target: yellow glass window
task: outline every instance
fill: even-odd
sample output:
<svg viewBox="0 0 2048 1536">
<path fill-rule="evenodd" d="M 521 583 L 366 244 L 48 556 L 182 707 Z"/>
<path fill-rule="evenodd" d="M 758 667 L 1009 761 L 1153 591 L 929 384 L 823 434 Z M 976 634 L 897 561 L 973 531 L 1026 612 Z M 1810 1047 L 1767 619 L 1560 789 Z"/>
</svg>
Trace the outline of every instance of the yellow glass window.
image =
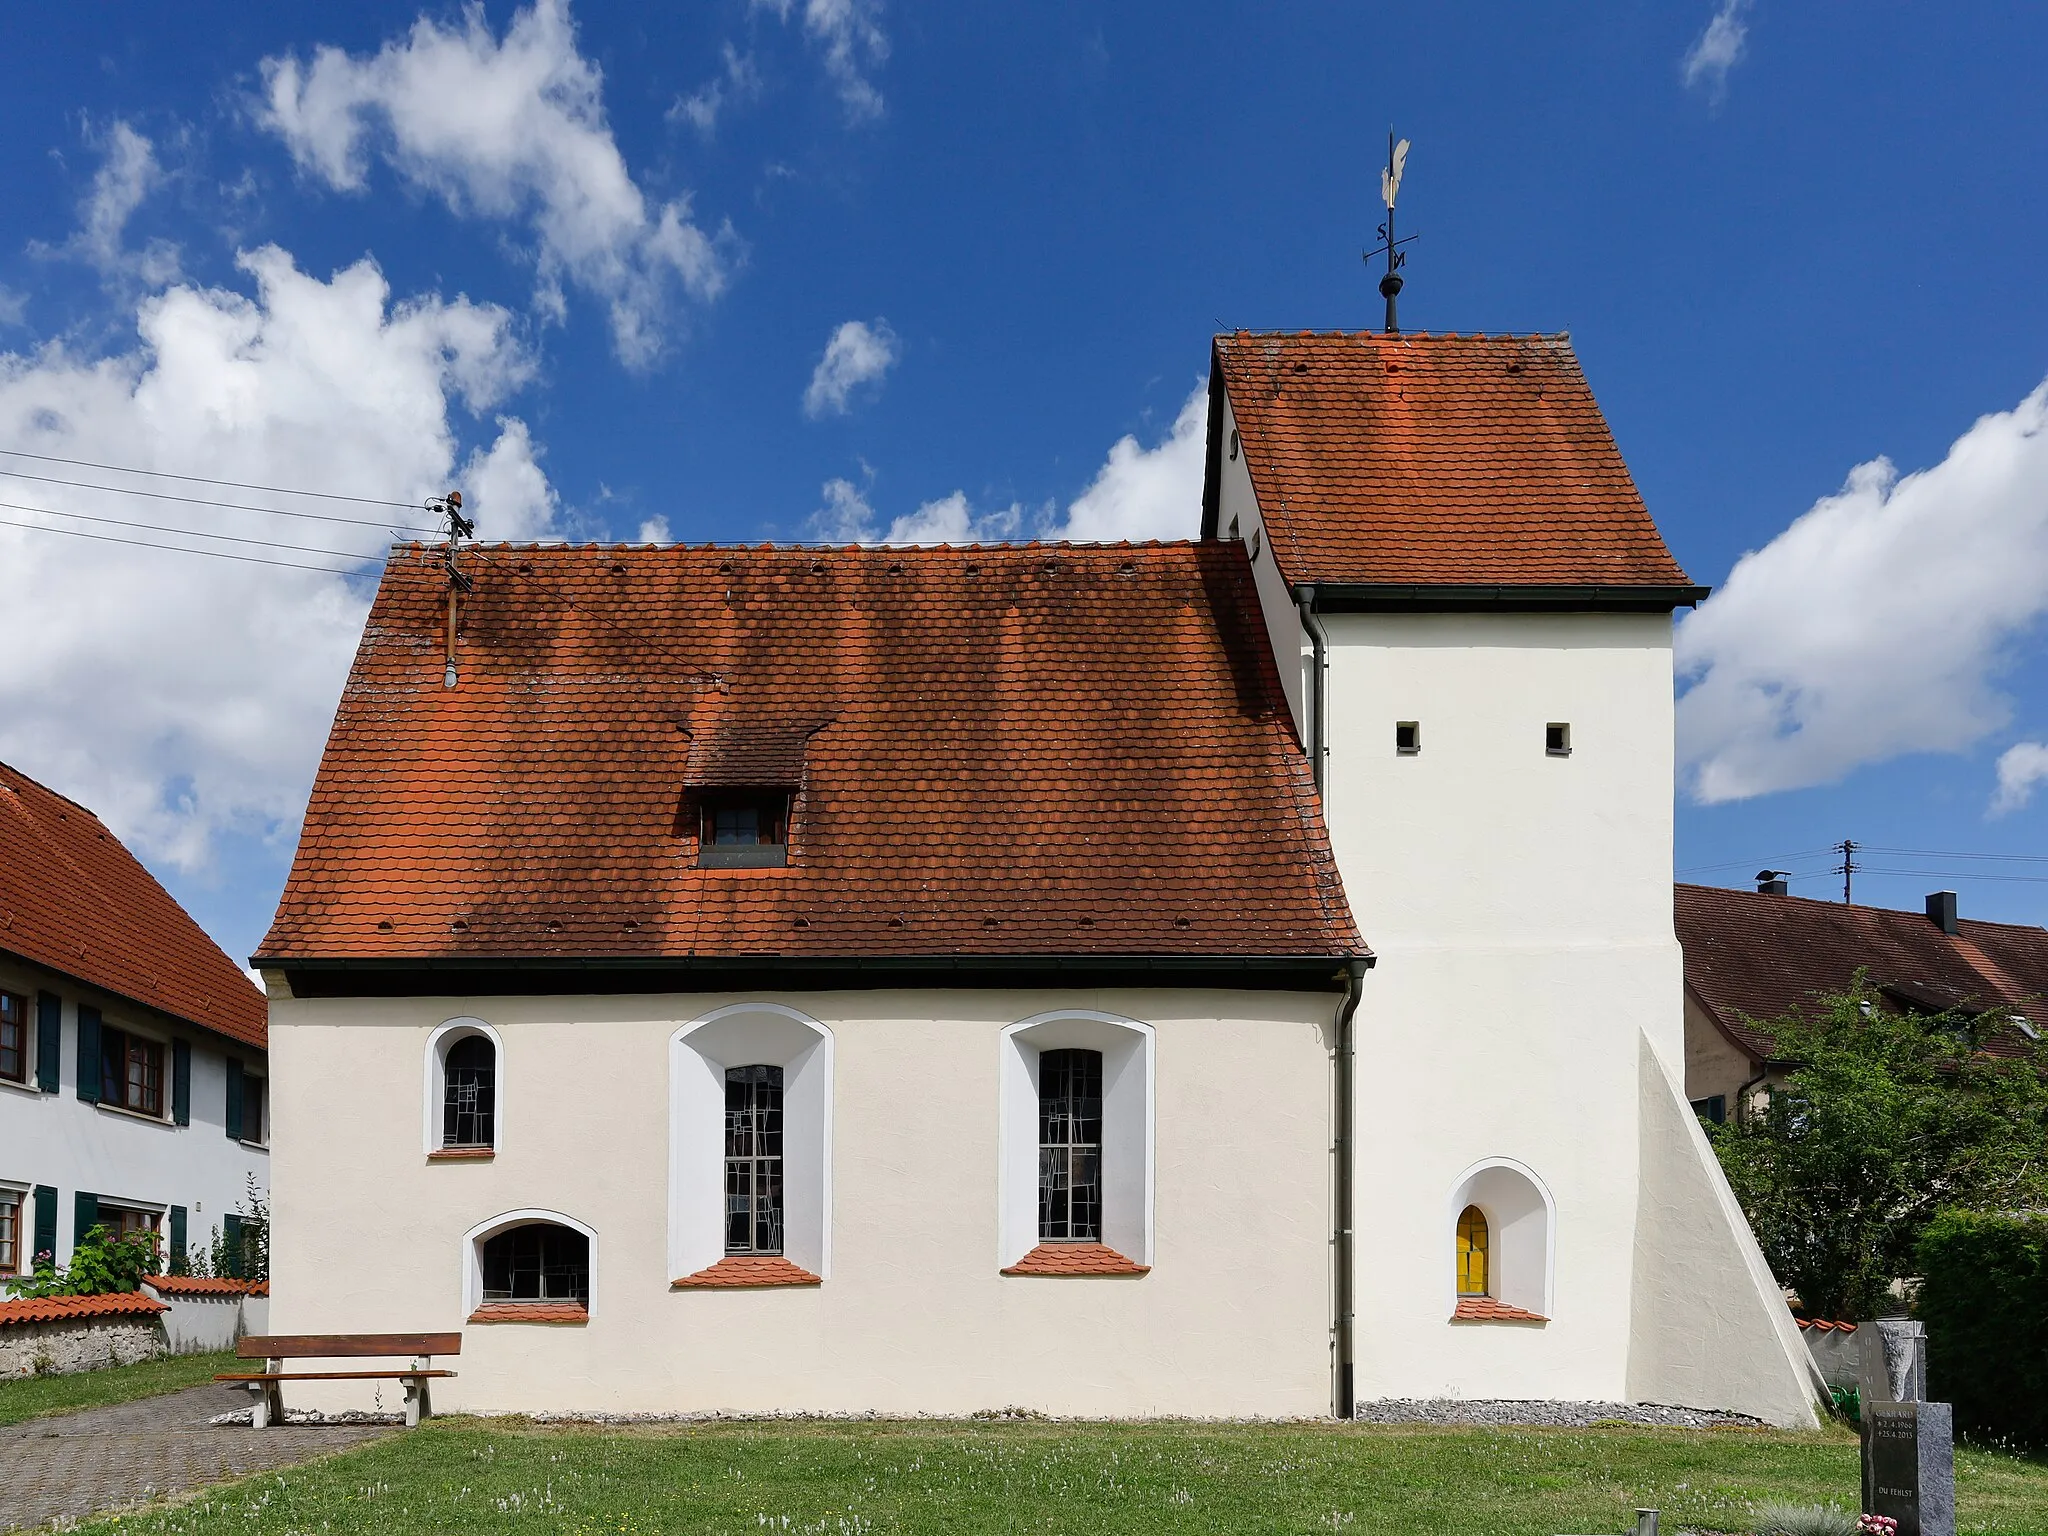
<svg viewBox="0 0 2048 1536">
<path fill-rule="evenodd" d="M 1489 1235 L 1487 1221 L 1477 1206 L 1468 1206 L 1460 1215 L 1457 1225 L 1457 1260 L 1458 1296 L 1484 1296 L 1489 1294 Z"/>
</svg>

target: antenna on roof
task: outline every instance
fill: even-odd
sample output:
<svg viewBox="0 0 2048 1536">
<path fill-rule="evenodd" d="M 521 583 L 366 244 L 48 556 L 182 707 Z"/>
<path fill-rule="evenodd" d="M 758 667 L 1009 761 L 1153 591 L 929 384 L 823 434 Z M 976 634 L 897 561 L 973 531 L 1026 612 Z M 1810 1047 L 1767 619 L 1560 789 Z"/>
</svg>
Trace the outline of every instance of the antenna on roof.
<svg viewBox="0 0 2048 1536">
<path fill-rule="evenodd" d="M 446 519 L 444 554 L 448 585 L 446 610 L 444 687 L 453 688 L 457 683 L 456 638 L 460 595 L 473 590 L 473 580 L 459 569 L 458 558 L 461 538 L 474 536 L 475 522 L 462 515 L 463 498 L 459 490 L 452 490 L 444 496 L 428 498 L 425 504 L 427 512 Z"/>
<path fill-rule="evenodd" d="M 1381 171 L 1381 197 L 1386 210 L 1386 218 L 1376 231 L 1381 244 L 1363 255 L 1366 262 L 1384 253 L 1386 259 L 1386 269 L 1377 287 L 1386 302 L 1385 331 L 1389 334 L 1399 333 L 1396 299 L 1405 284 L 1399 269 L 1405 265 L 1406 253 L 1399 249 L 1417 237 L 1395 238 L 1395 206 L 1411 141 L 1396 138 L 1390 125 L 1388 140 L 1388 159 Z"/>
</svg>

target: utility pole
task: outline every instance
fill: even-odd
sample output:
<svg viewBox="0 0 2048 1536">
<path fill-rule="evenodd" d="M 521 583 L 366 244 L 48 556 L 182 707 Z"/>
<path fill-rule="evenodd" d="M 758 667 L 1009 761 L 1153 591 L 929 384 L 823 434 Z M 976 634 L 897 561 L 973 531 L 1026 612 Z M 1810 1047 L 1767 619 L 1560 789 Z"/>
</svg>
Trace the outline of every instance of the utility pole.
<svg viewBox="0 0 2048 1536">
<path fill-rule="evenodd" d="M 1857 867 L 1853 857 L 1857 844 L 1851 840 L 1845 839 L 1832 848 L 1841 854 L 1842 862 L 1836 872 L 1841 874 L 1844 880 L 1842 901 L 1846 904 L 1853 904 L 1852 885 L 1853 874 Z"/>
</svg>

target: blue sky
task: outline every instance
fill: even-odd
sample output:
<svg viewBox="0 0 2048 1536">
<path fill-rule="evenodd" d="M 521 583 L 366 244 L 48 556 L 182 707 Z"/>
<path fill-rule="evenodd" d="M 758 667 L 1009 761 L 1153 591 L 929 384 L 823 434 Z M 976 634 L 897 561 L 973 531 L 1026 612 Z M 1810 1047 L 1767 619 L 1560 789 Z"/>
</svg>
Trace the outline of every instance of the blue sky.
<svg viewBox="0 0 2048 1536">
<path fill-rule="evenodd" d="M 492 535 L 702 539 L 1192 531 L 1190 398 L 1216 327 L 1369 327 L 1379 308 L 1365 268 L 1388 122 L 1414 141 L 1401 208 L 1413 246 L 1402 318 L 1412 329 L 1569 331 L 1652 510 L 1694 578 L 1728 589 L 1680 640 L 1687 671 L 1677 866 L 1731 884 L 1764 863 L 1818 873 L 1839 837 L 1894 849 L 2048 856 L 2048 717 L 2038 619 L 2048 603 L 2048 306 L 2040 271 L 2048 18 L 2021 8 L 1797 7 L 1768 1 L 1572 7 L 1563 19 L 1523 6 L 921 5 L 902 0 L 727 0 L 671 7 L 491 3 L 480 8 L 378 4 L 15 9 L 0 21 L 10 78 L 0 116 L 0 448 L 407 501 L 460 482 Z M 0 525 L 15 642 L 0 655 L 0 755 L 99 809 L 237 957 L 265 927 L 367 591 L 361 580 L 134 550 Z M 384 533 L 13 480 L 0 501 L 342 551 L 307 559 L 357 569 Z M 1883 855 L 1858 896 L 1908 906 L 1952 872 L 2031 877 L 2042 864 Z M 2048 881 L 1961 881 L 1964 913 L 2040 922 Z M 134 532 L 4 509 L 0 519 Z"/>
</svg>

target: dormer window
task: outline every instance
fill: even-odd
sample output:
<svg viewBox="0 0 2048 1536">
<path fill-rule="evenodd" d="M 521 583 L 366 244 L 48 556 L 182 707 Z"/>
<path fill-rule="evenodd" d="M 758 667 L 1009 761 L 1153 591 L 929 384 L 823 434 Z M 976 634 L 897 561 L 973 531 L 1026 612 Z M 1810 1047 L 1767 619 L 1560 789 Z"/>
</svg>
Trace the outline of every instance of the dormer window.
<svg viewBox="0 0 2048 1536">
<path fill-rule="evenodd" d="M 789 795 L 781 790 L 707 793 L 699 799 L 699 868 L 745 868 L 784 867 L 787 863 Z"/>
</svg>

